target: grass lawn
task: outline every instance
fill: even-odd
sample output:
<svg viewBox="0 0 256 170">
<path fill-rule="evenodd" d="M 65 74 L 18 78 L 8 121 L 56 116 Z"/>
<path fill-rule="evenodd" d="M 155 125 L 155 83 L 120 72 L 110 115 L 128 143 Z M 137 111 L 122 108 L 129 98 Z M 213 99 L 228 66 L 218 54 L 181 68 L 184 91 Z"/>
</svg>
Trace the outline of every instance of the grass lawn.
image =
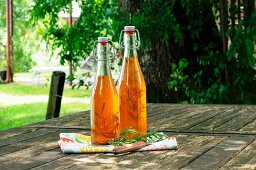
<svg viewBox="0 0 256 170">
<path fill-rule="evenodd" d="M 25 85 L 14 83 L 10 83 L 12 84 L 0 84 L 0 93 L 2 93 L 14 95 L 48 95 L 50 86 L 42 85 Z M 71 87 L 69 87 L 65 86 L 63 95 L 66 97 L 83 97 L 87 96 L 89 97 L 91 92 L 90 90 L 86 90 L 86 88 L 85 87 L 81 87 L 78 89 L 76 89 L 76 88 L 72 90 Z"/>
<path fill-rule="evenodd" d="M 24 104 L 11 106 L 1 107 L 0 110 L 1 115 L 0 116 L 0 130 L 6 129 L 10 128 L 24 125 L 42 121 L 45 120 L 46 111 L 47 107 L 47 103 L 35 103 L 31 104 Z M 90 106 L 88 104 L 82 103 L 66 103 L 68 104 L 63 104 L 62 103 L 60 116 L 64 116 L 73 113 L 82 111 L 89 110 Z"/>
<path fill-rule="evenodd" d="M 11 104 L 12 102 L 10 99 L 10 105 L 1 105 L 1 100 L 3 101 L 4 99 L 0 99 L 0 130 L 11 128 L 45 120 L 46 111 L 47 109 L 47 105 L 48 101 L 37 103 L 32 103 L 26 102 L 25 96 L 49 96 L 49 86 L 33 85 L 23 85 L 15 83 L 10 84 L 0 84 L 0 94 L 7 94 L 14 97 L 17 96 L 24 96 L 24 103 L 20 104 Z M 77 112 L 88 110 L 90 109 L 90 105 L 85 102 L 79 102 L 73 103 L 75 102 L 69 103 L 62 103 L 60 114 L 60 116 L 63 116 Z M 65 97 L 77 99 L 82 98 L 88 97 L 89 99 L 91 90 L 84 87 L 77 89 L 72 90 L 70 87 L 65 87 L 63 96 Z"/>
</svg>

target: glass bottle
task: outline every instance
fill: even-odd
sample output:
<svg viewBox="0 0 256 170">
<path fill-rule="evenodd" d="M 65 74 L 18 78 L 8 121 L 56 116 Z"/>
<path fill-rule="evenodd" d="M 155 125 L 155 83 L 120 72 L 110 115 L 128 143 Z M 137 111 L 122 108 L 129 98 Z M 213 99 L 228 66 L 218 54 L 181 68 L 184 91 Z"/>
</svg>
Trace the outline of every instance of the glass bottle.
<svg viewBox="0 0 256 170">
<path fill-rule="evenodd" d="M 109 140 L 114 138 L 118 135 L 119 119 L 119 107 L 118 96 L 115 84 L 111 74 L 110 65 L 109 63 L 111 59 L 109 56 L 109 42 L 107 37 L 99 37 L 97 44 L 97 73 L 92 90 L 91 97 L 91 136 L 93 144 L 107 144 Z"/>
<path fill-rule="evenodd" d="M 120 37 L 120 45 L 124 50 L 124 54 L 122 67 L 121 74 L 119 81 L 119 99 L 120 105 L 119 109 L 120 113 L 120 125 L 119 130 L 121 131 L 126 128 L 131 127 L 136 130 L 143 134 L 147 133 L 147 123 L 146 100 L 146 87 L 144 77 L 141 70 L 138 59 L 137 49 L 140 45 L 139 34 L 138 30 L 136 30 L 134 26 L 125 26 L 123 31 L 124 33 L 124 40 L 125 41 L 121 42 L 122 31 Z"/>
</svg>

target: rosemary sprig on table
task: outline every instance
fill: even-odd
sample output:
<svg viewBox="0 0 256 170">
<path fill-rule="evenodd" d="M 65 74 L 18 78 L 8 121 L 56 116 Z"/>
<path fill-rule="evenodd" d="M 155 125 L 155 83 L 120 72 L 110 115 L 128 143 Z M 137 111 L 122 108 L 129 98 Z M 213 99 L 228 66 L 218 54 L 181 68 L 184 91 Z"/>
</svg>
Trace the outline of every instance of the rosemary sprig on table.
<svg viewBox="0 0 256 170">
<path fill-rule="evenodd" d="M 133 143 L 138 142 L 142 142 L 153 143 L 162 140 L 166 138 L 166 135 L 161 132 L 153 131 L 148 133 L 144 135 L 140 133 L 136 130 L 130 127 L 125 129 L 124 129 L 117 137 L 113 139 L 108 142 L 110 145 L 117 146 L 122 146 L 124 145 Z"/>
</svg>

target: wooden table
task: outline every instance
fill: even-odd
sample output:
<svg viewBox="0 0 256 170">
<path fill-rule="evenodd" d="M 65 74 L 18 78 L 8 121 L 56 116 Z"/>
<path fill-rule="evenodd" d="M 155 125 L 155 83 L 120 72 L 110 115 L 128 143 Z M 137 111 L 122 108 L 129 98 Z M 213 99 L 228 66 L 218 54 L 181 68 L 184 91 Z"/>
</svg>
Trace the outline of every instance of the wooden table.
<svg viewBox="0 0 256 170">
<path fill-rule="evenodd" d="M 88 111 L 29 125 L 0 132 L 0 169 L 28 169 L 32 168 L 39 169 L 103 169 L 107 168 L 120 169 L 134 169 L 138 168 L 143 169 L 218 169 L 256 169 L 256 106 L 228 105 L 189 105 L 167 104 L 148 104 L 148 122 L 149 130 L 158 130 L 177 137 L 179 148 L 177 151 L 171 150 L 148 152 L 139 152 L 122 155 L 104 154 L 63 154 L 60 149 L 57 143 L 60 132 L 77 132 L 86 134 L 90 134 L 90 115 Z"/>
</svg>

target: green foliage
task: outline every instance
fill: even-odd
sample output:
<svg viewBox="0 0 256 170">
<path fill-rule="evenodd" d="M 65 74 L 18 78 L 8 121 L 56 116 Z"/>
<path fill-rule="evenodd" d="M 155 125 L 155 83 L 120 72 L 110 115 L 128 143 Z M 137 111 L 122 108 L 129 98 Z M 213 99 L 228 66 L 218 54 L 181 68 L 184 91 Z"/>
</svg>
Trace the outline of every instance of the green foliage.
<svg viewBox="0 0 256 170">
<path fill-rule="evenodd" d="M 182 58 L 177 65 L 174 63 L 172 64 L 172 68 L 171 79 L 168 83 L 168 88 L 174 90 L 174 93 L 180 93 L 177 95 L 179 102 L 183 102 L 188 98 L 179 98 L 185 96 L 185 94 L 180 94 L 181 91 L 183 91 L 187 90 L 188 80 L 189 76 L 184 74 L 184 69 L 188 67 L 189 62 L 184 58 Z"/>
<path fill-rule="evenodd" d="M 214 28 L 207 27 L 204 29 L 203 23 L 208 23 L 207 17 L 203 15 L 199 16 L 203 7 L 202 4 L 205 1 L 187 1 L 185 0 L 181 2 L 190 17 L 197 16 L 197 19 L 190 20 L 194 23 L 186 23 L 188 24 L 180 27 L 185 38 L 185 31 L 189 32 L 186 37 L 189 39 L 193 40 L 191 44 L 192 50 L 185 56 L 189 62 L 189 66 L 183 69 L 178 67 L 174 63 L 172 66 L 172 72 L 170 76 L 170 80 L 168 86 L 177 97 L 177 101 L 181 102 L 186 100 L 190 103 L 255 103 L 256 99 L 256 84 L 255 57 L 256 32 L 255 28 L 256 24 L 255 11 L 248 20 L 242 19 L 235 27 L 229 26 L 225 35 L 230 37 L 230 45 L 226 52 L 222 51 L 222 46 L 220 34 Z M 212 1 L 208 2 L 213 9 L 219 11 L 219 1 Z M 208 32 L 208 42 L 203 39 L 204 32 Z M 230 10 L 238 9 L 237 8 L 234 3 Z M 215 14 L 216 19 L 221 17 Z M 196 55 L 191 59 L 192 54 Z M 234 12 L 230 14 L 236 15 Z M 196 4 L 197 7 L 192 7 Z"/>
<path fill-rule="evenodd" d="M 256 99 L 256 88 L 255 63 L 256 21 L 255 12 L 250 16 L 239 20 L 236 18 L 239 6 L 233 3 L 225 8 L 229 12 L 229 16 L 221 16 L 227 19 L 237 21 L 234 26 L 231 24 L 227 25 L 227 30 L 223 33 L 219 23 L 220 17 L 220 1 L 214 0 L 210 1 L 202 0 L 184 0 L 178 1 L 152 0 L 138 1 L 134 0 L 128 1 L 123 0 L 119 1 L 113 1 L 99 0 L 101 1 L 84 0 L 78 1 L 82 10 L 81 15 L 72 27 L 67 24 L 60 25 L 60 20 L 57 14 L 61 11 L 68 11 L 71 0 L 52 1 L 36 0 L 32 10 L 33 22 L 40 20 L 44 26 L 44 37 L 49 43 L 53 45 L 53 49 L 59 49 L 60 63 L 63 64 L 68 61 L 74 64 L 82 58 L 84 58 L 91 52 L 94 42 L 98 36 L 105 36 L 112 37 L 114 41 L 118 41 L 120 31 L 122 30 L 124 25 L 129 25 L 131 21 L 128 17 L 132 16 L 132 23 L 141 33 L 141 45 L 140 56 L 141 64 L 147 84 L 147 91 L 148 101 L 153 102 L 176 102 L 199 103 L 255 103 Z M 223 39 L 225 36 L 229 38 L 230 45 L 225 49 Z M 241 5 L 246 6 L 247 0 Z"/>
<path fill-rule="evenodd" d="M 37 37 L 34 28 L 32 28 L 29 24 L 29 7 L 32 2 L 31 0 L 24 0 L 22 1 L 13 1 L 13 38 L 12 36 L 13 48 L 12 60 L 14 71 L 15 72 L 24 72 L 29 70 L 35 63 L 33 62 L 31 57 L 32 53 L 36 51 L 36 46 L 37 42 L 35 42 Z M 0 0 L 0 37 L 4 37 L 0 41 L 0 70 L 4 70 L 6 67 L 6 60 L 5 62 L 6 55 L 6 51 L 5 47 L 1 42 L 5 41 L 6 24 L 5 17 L 5 10 L 6 4 L 5 6 L 6 1 L 4 0 Z"/>
<path fill-rule="evenodd" d="M 66 23 L 60 25 L 60 19 L 58 15 L 59 11 L 69 11 L 71 0 L 55 0 L 51 1 L 39 0 L 35 0 L 35 4 L 32 9 L 32 18 L 35 23 L 39 20 L 41 20 L 45 27 L 44 33 L 44 37 L 50 45 L 51 43 L 53 49 L 60 49 L 58 54 L 60 58 L 60 63 L 63 64 L 68 61 L 73 63 L 74 65 L 83 58 L 86 58 L 91 51 L 92 51 L 93 45 L 97 37 L 111 35 L 112 33 L 111 25 L 112 21 L 111 19 L 114 14 L 117 7 L 115 1 L 99 0 L 100 1 L 88 0 L 78 1 L 79 4 L 82 11 L 82 13 L 73 26 L 70 26 Z"/>
</svg>

